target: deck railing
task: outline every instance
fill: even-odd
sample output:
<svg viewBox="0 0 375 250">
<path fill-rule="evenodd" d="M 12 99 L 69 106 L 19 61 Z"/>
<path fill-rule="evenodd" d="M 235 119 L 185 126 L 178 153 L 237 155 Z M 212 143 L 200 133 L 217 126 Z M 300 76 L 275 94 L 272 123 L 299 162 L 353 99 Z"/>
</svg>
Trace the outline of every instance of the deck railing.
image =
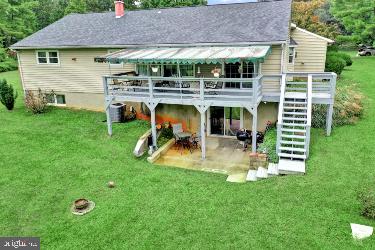
<svg viewBox="0 0 375 250">
<path fill-rule="evenodd" d="M 121 76 L 104 76 L 104 87 L 106 95 L 127 97 L 135 99 L 140 98 L 157 98 L 165 100 L 182 100 L 187 101 L 191 100 L 208 101 L 237 102 L 256 103 L 260 101 L 262 94 L 262 75 L 255 78 L 211 78 L 171 77 L 143 77 Z M 238 88 L 229 87 L 234 85 Z"/>
</svg>

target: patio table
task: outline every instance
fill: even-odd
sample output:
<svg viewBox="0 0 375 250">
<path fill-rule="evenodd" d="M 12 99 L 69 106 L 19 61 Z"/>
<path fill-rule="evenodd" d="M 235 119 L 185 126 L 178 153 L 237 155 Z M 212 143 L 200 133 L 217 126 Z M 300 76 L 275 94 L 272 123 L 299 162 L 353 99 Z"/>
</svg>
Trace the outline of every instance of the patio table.
<svg viewBox="0 0 375 250">
<path fill-rule="evenodd" d="M 186 132 L 180 132 L 175 134 L 177 141 L 179 141 L 178 145 L 181 150 L 181 155 L 183 150 L 185 148 L 187 148 L 192 154 L 192 149 L 190 139 L 192 135 L 192 133 Z"/>
</svg>

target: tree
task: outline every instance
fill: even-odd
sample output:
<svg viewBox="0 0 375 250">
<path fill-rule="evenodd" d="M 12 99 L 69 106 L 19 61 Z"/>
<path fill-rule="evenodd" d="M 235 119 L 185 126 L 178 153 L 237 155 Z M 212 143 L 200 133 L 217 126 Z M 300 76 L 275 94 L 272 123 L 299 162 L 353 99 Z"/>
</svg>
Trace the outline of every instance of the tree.
<svg viewBox="0 0 375 250">
<path fill-rule="evenodd" d="M 0 18 L 0 47 L 7 47 L 28 35 L 32 34 L 36 29 L 37 25 L 37 21 L 36 16 L 33 10 L 37 4 L 37 2 L 28 0 L 17 1 L 13 0 L 13 1 L 0 0 L 0 9 L 1 13 Z"/>
<path fill-rule="evenodd" d="M 360 0 L 356 1 L 350 0 L 332 0 L 332 5 L 331 12 L 336 19 L 341 23 L 344 29 L 344 35 L 337 38 L 342 42 L 361 43 L 366 44 L 370 44 L 374 43 L 375 39 L 375 2 L 372 0 Z"/>
<path fill-rule="evenodd" d="M 292 20 L 296 25 L 300 27 L 328 38 L 335 39 L 339 33 L 339 29 L 334 18 L 330 14 L 328 10 L 330 6 L 326 0 L 313 0 L 308 2 L 302 1 L 294 1 L 292 7 L 293 7 L 292 14 Z"/>
<path fill-rule="evenodd" d="M 69 0 L 67 7 L 66 6 L 65 13 L 63 14 L 67 15 L 71 13 L 86 13 L 87 11 L 87 5 L 85 0 Z"/>
</svg>

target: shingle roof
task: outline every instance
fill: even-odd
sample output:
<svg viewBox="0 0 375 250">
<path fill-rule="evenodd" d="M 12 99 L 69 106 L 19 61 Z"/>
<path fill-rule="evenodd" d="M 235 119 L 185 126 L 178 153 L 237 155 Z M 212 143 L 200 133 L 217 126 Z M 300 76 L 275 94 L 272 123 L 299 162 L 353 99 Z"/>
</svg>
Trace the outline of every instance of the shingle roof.
<svg viewBox="0 0 375 250">
<path fill-rule="evenodd" d="M 131 11 L 126 11 L 123 17 L 116 19 L 113 12 L 84 14 L 72 14 L 65 17 L 17 43 L 11 47 L 15 49 L 20 48 L 86 47 L 106 47 L 128 45 L 151 45 L 174 44 L 219 43 L 245 43 L 286 41 L 288 37 L 289 24 L 291 12 L 291 0 L 279 0 L 279 1 L 205 6 Z"/>
</svg>

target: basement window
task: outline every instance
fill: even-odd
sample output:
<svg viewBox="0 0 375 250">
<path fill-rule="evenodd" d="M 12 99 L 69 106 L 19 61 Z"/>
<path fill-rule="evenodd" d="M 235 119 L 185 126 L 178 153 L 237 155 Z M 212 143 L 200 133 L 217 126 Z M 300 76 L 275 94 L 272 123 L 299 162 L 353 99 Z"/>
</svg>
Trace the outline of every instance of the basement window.
<svg viewBox="0 0 375 250">
<path fill-rule="evenodd" d="M 44 64 L 49 65 L 47 64 L 54 65 L 59 65 L 60 60 L 59 59 L 59 52 L 57 51 L 50 51 L 44 50 L 42 51 L 40 50 L 36 52 L 37 62 L 39 64 Z"/>
<path fill-rule="evenodd" d="M 45 97 L 47 98 L 47 102 L 49 105 L 60 106 L 64 106 L 66 105 L 65 96 L 66 95 L 54 94 L 49 94 Z"/>
</svg>

